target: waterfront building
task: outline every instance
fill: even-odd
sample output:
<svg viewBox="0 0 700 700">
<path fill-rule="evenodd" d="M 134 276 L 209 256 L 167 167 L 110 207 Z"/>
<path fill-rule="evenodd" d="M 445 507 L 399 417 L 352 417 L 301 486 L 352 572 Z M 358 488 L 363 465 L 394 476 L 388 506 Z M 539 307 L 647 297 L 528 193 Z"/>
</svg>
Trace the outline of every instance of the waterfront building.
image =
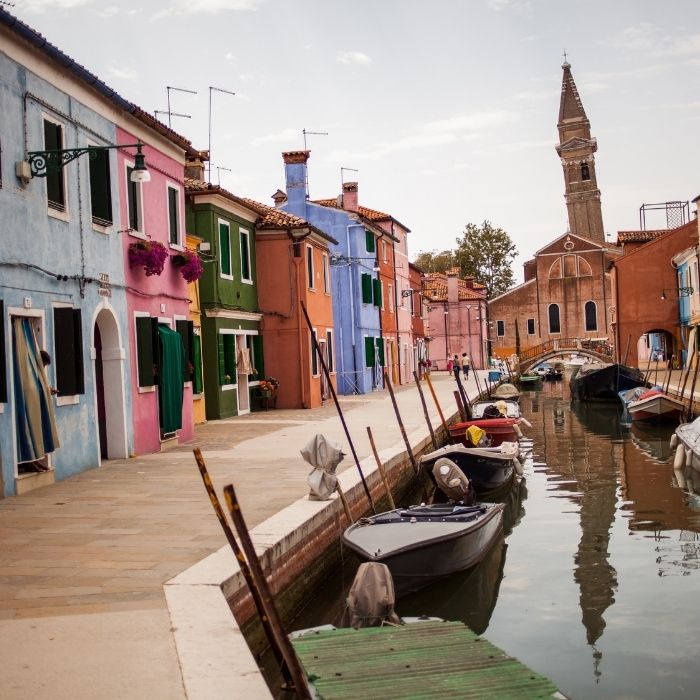
<svg viewBox="0 0 700 700">
<path fill-rule="evenodd" d="M 206 423 L 206 405 L 203 380 L 202 345 L 201 310 L 199 287 L 199 278 L 188 282 L 189 310 L 189 319 L 192 323 L 192 352 L 191 373 L 193 408 L 193 418 L 195 425 Z M 199 237 L 186 232 L 186 249 L 192 255 L 199 256 L 201 265 L 202 254 L 199 250 L 203 240 Z"/>
<path fill-rule="evenodd" d="M 160 285 L 152 298 L 126 263 L 129 240 L 168 240 L 160 212 L 168 211 L 165 181 L 181 185 L 184 154 L 191 149 L 189 142 L 122 97 L 32 29 L 0 7 L 0 74 L 3 118 L 0 124 L 0 204 L 3 214 L 0 231 L 0 455 L 3 495 L 21 493 L 101 464 L 103 459 L 125 458 L 135 451 L 160 449 L 155 384 L 145 396 L 136 396 L 134 296 L 146 301 L 170 324 L 187 315 L 186 287 L 181 277 Z M 139 439 L 133 422 L 137 415 L 144 419 L 143 432 L 156 427 L 153 445 Z M 130 181 L 134 169 L 150 175 L 151 183 Z M 191 416 L 185 415 L 181 432 L 187 440 L 191 435 Z M 52 362 L 43 369 L 38 350 L 47 351 Z M 139 214 L 127 205 L 129 193 L 135 195 Z M 45 151 L 62 151 L 54 164 Z M 149 170 L 138 168 L 144 154 Z M 178 388 L 183 395 L 182 368 Z M 141 217 L 134 227 L 131 216 Z"/>
<path fill-rule="evenodd" d="M 429 357 L 427 337 L 430 331 L 426 329 L 426 304 L 423 292 L 423 272 L 414 264 L 409 262 L 409 282 L 411 294 L 406 297 L 411 316 L 412 326 L 411 330 L 413 365 L 418 370 L 419 376 L 422 376 Z"/>
<path fill-rule="evenodd" d="M 471 366 L 475 368 L 486 368 L 488 363 L 486 304 L 486 288 L 471 277 L 459 279 L 459 268 L 453 268 L 444 273 L 429 273 L 424 275 L 422 283 L 428 329 L 430 340 L 430 359 L 438 369 L 446 369 L 448 360 L 457 355 L 461 358 L 465 351 L 471 359 Z"/>
<path fill-rule="evenodd" d="M 539 249 L 533 258 L 524 264 L 524 282 L 510 290 L 489 300 L 490 338 L 492 352 L 502 358 L 548 342 L 573 338 L 612 339 L 611 321 L 612 301 L 610 265 L 619 255 L 619 250 L 606 244 L 602 220 L 601 195 L 597 181 L 595 158 L 598 143 L 591 135 L 590 124 L 573 78 L 570 64 L 566 61 L 562 66 L 563 71 L 558 124 L 559 142 L 555 147 L 563 168 L 569 231 Z"/>
<path fill-rule="evenodd" d="M 362 220 L 358 214 L 339 207 L 325 206 L 307 199 L 308 163 L 310 150 L 283 152 L 285 168 L 286 193 L 276 193 L 275 200 L 280 209 L 308 222 L 337 243 L 330 243 L 330 255 L 337 386 L 340 394 L 363 394 L 383 387 L 382 371 L 385 360 L 384 344 L 380 316 L 381 290 L 377 257 L 377 239 L 382 237 L 383 231 L 373 224 Z"/>
</svg>

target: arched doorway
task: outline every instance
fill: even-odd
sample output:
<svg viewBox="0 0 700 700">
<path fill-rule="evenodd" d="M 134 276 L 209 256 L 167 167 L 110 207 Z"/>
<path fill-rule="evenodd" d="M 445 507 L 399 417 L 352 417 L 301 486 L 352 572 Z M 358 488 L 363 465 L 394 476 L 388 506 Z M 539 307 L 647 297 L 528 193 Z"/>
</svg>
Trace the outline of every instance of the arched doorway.
<svg viewBox="0 0 700 700">
<path fill-rule="evenodd" d="M 92 349 L 96 412 L 98 419 L 98 439 L 102 458 L 115 459 L 128 457 L 127 423 L 126 416 L 124 362 L 126 354 L 122 346 L 118 323 L 111 307 L 105 302 L 98 310 L 93 327 Z"/>
<path fill-rule="evenodd" d="M 663 329 L 650 329 L 638 338 L 637 349 L 638 367 L 643 370 L 656 367 L 657 364 L 666 366 L 669 360 L 675 355 L 677 355 L 677 351 L 672 334 Z M 677 363 L 680 359 L 677 357 Z"/>
</svg>

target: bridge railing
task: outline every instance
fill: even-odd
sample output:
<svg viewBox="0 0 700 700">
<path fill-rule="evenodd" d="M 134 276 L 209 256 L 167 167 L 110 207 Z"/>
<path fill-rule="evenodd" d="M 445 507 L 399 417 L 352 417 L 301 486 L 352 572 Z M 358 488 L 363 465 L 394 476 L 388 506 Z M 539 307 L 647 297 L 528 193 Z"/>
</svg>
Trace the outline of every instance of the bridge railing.
<svg viewBox="0 0 700 700">
<path fill-rule="evenodd" d="M 577 338 L 561 338 L 559 339 L 551 339 L 539 345 L 521 351 L 519 358 L 521 363 L 530 361 L 548 353 L 559 351 L 567 351 L 588 350 L 607 357 L 612 357 L 613 353 L 613 348 L 611 344 L 604 340 L 597 340 Z"/>
</svg>

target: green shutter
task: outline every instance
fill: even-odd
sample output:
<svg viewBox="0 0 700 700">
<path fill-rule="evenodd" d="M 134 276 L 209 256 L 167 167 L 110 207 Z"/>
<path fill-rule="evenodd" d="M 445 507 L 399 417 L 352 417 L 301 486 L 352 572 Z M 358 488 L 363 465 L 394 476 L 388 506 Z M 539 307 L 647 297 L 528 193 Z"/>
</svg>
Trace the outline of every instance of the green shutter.
<svg viewBox="0 0 700 700">
<path fill-rule="evenodd" d="M 171 244 L 180 244 L 179 233 L 179 194 L 178 190 L 168 186 L 169 223 L 169 240 Z"/>
<path fill-rule="evenodd" d="M 99 224 L 112 224 L 111 188 L 110 183 L 110 162 L 109 151 L 99 150 L 90 153 L 89 164 L 90 194 L 92 219 Z"/>
<path fill-rule="evenodd" d="M 153 338 L 152 319 L 148 316 L 137 316 L 135 320 L 136 322 L 136 335 L 138 378 L 138 386 L 143 387 L 149 387 L 155 385 L 154 374 L 154 367 L 155 363 Z"/>
<path fill-rule="evenodd" d="M 181 337 L 182 342 L 185 354 L 185 361 L 183 365 L 183 382 L 191 381 L 193 377 L 194 358 L 193 357 L 193 340 L 194 336 L 193 327 L 193 322 L 185 320 L 176 320 L 176 330 Z"/>
<path fill-rule="evenodd" d="M 202 357 L 201 348 L 201 336 L 195 334 L 193 337 L 193 345 L 192 345 L 194 365 L 193 380 L 193 394 L 196 395 L 203 393 Z"/>
<path fill-rule="evenodd" d="M 252 338 L 252 352 L 253 366 L 257 371 L 257 377 L 252 378 L 262 379 L 265 377 L 264 370 L 264 364 L 263 341 L 262 336 L 258 335 L 254 335 Z"/>
<path fill-rule="evenodd" d="M 224 374 L 229 376 L 229 380 L 223 382 L 229 384 L 237 384 L 236 367 L 236 336 L 232 334 L 223 334 L 223 341 L 224 369 Z"/>
<path fill-rule="evenodd" d="M 219 252 L 220 258 L 221 274 L 226 275 L 231 275 L 230 233 L 230 228 L 227 224 L 219 223 Z"/>
<path fill-rule="evenodd" d="M 4 306 L 4 302 L 0 299 L 0 403 L 4 403 L 7 402 L 7 372 L 6 365 L 5 342 L 5 327 Z"/>
<path fill-rule="evenodd" d="M 385 365 L 384 340 L 384 339 L 380 337 L 381 338 L 376 338 L 376 344 L 379 356 L 380 364 L 383 368 Z"/>
<path fill-rule="evenodd" d="M 381 281 L 378 279 L 372 279 L 373 297 L 373 304 L 376 306 L 381 307 Z"/>
<path fill-rule="evenodd" d="M 375 362 L 374 339 L 370 337 L 365 337 L 365 361 L 366 367 L 375 367 Z"/>
<path fill-rule="evenodd" d="M 374 253 L 376 249 L 375 246 L 375 238 L 374 234 L 370 231 L 366 229 L 366 251 L 370 253 Z"/>
<path fill-rule="evenodd" d="M 241 271 L 243 279 L 252 279 L 250 267 L 250 237 L 248 232 L 240 231 L 241 262 Z"/>
<path fill-rule="evenodd" d="M 362 273 L 361 277 L 362 295 L 362 303 L 372 304 L 372 280 L 371 276 L 367 273 Z"/>
<path fill-rule="evenodd" d="M 219 383 L 222 387 L 222 385 L 226 384 L 225 375 L 226 373 L 225 368 L 224 345 L 224 336 L 221 334 L 217 334 L 217 349 L 218 367 Z"/>
</svg>

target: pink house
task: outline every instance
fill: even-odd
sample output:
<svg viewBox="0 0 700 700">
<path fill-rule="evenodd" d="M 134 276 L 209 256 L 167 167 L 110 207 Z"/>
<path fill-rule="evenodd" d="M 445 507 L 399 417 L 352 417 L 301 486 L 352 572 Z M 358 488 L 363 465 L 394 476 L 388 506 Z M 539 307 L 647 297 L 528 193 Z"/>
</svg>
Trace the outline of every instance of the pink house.
<svg viewBox="0 0 700 700">
<path fill-rule="evenodd" d="M 186 241 L 184 211 L 184 155 L 196 153 L 186 140 L 154 120 L 154 130 L 127 131 L 117 127 L 117 142 L 121 144 L 145 143 L 143 150 L 150 178 L 149 182 L 132 182 L 130 176 L 135 164 L 130 151 L 118 150 L 118 167 L 123 247 L 129 333 L 131 415 L 135 455 L 160 451 L 164 443 L 175 440 L 188 441 L 193 435 L 192 383 L 193 349 L 192 321 L 188 321 L 188 283 L 181 272 Z M 141 263 L 148 257 L 156 269 L 150 269 Z M 158 274 L 158 253 L 163 266 Z"/>
</svg>

